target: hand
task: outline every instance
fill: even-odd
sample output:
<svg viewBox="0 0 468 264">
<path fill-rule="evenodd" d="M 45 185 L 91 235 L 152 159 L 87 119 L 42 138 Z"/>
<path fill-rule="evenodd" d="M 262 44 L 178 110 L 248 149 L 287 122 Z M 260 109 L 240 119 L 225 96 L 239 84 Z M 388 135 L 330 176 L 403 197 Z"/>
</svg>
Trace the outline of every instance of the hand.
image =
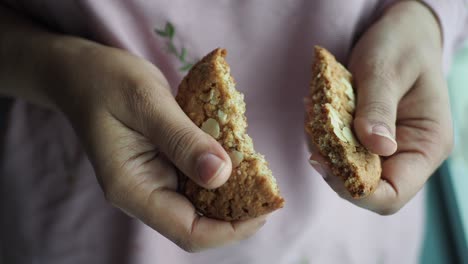
<svg viewBox="0 0 468 264">
<path fill-rule="evenodd" d="M 418 1 L 402 1 L 389 8 L 381 18 L 367 30 L 354 47 L 348 66 L 353 75 L 357 96 L 357 104 L 354 123 L 354 129 L 360 142 L 372 152 L 384 156 L 382 166 L 382 178 L 375 192 L 367 198 L 357 200 L 350 197 L 345 189 L 342 181 L 335 176 L 325 177 L 330 186 L 342 197 L 357 205 L 384 215 L 395 213 L 417 193 L 435 170 L 448 155 L 452 147 L 452 128 L 447 86 L 443 77 L 441 55 L 441 33 L 437 20 L 428 8 Z M 329 170 L 318 153 L 313 153 L 311 158 L 320 162 L 323 174 L 328 174 Z"/>
<path fill-rule="evenodd" d="M 190 202 L 182 195 L 177 192 L 177 174 L 179 170 L 201 186 L 208 188 L 220 187 L 231 174 L 231 161 L 224 149 L 212 138 L 195 126 L 179 107 L 171 93 L 167 81 L 157 68 L 145 61 L 120 50 L 107 47 L 82 39 L 53 33 L 21 15 L 0 6 L 0 94 L 24 99 L 40 105 L 60 110 L 68 117 L 85 146 L 107 200 L 127 213 L 136 217 L 187 251 L 195 251 L 234 242 L 252 235 L 264 223 L 266 216 L 246 221 L 226 222 L 199 216 Z"/>
<path fill-rule="evenodd" d="M 258 230 L 265 220 L 265 216 L 246 221 L 226 222 L 208 218 L 198 215 L 190 201 L 177 192 L 177 169 L 202 186 L 208 188 L 219 187 L 227 180 L 231 172 L 231 163 L 229 157 L 222 147 L 211 137 L 195 126 L 179 107 L 171 93 L 167 81 L 157 68 L 145 61 L 119 50 L 93 44 L 83 49 L 65 64 L 59 81 L 64 84 L 62 89 L 49 90 L 49 94 L 55 105 L 67 115 L 85 146 L 108 201 L 128 214 L 136 217 L 187 251 L 194 251 L 219 246 L 246 238 Z"/>
</svg>

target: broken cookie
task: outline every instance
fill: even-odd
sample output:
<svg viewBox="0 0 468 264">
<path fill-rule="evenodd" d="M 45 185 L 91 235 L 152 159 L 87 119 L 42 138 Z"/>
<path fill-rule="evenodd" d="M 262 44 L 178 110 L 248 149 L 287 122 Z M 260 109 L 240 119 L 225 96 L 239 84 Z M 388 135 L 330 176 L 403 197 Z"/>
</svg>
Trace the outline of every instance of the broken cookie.
<svg viewBox="0 0 468 264">
<path fill-rule="evenodd" d="M 381 161 L 379 156 L 370 152 L 360 144 L 353 133 L 352 126 L 355 107 L 355 96 L 352 84 L 352 76 L 340 63 L 336 61 L 335 57 L 324 48 L 315 46 L 315 62 L 313 66 L 313 78 L 311 82 L 310 95 L 308 99 L 306 128 L 311 141 L 325 159 L 328 166 L 333 174 L 343 179 L 345 186 L 353 198 L 362 198 L 368 196 L 377 188 L 381 175 Z"/>
<path fill-rule="evenodd" d="M 183 110 L 197 126 L 217 140 L 230 156 L 232 163 L 232 172 L 228 181 L 220 187 L 215 189 L 204 189 L 185 176 L 181 176 L 179 187 L 201 214 L 209 217 L 228 221 L 252 218 L 268 213 L 284 206 L 284 199 L 280 196 L 278 187 L 265 158 L 254 150 L 252 140 L 246 133 L 247 123 L 245 115 L 245 105 L 243 95 L 236 90 L 234 81 L 230 73 L 230 68 L 225 60 L 226 50 L 222 49 L 215 49 L 194 66 L 180 84 L 176 99 Z"/>
</svg>

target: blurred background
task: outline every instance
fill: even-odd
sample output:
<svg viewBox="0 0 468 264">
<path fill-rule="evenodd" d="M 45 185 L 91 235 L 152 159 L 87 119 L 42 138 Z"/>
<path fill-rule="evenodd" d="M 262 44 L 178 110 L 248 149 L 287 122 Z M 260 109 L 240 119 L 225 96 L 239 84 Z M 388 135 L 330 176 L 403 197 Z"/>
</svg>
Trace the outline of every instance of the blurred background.
<svg viewBox="0 0 468 264">
<path fill-rule="evenodd" d="M 426 187 L 426 215 L 427 221 L 425 242 L 422 250 L 420 263 L 468 263 L 468 42 L 466 46 L 456 54 L 448 78 L 448 82 L 451 100 L 451 105 L 454 124 L 454 146 L 453 153 L 430 180 Z"/>
</svg>

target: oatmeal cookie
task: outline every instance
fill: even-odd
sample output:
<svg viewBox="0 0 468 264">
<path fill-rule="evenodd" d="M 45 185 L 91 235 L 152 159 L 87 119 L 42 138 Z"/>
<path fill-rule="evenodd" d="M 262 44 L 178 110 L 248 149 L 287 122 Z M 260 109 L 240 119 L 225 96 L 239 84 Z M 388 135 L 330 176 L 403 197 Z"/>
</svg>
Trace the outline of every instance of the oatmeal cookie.
<svg viewBox="0 0 468 264">
<path fill-rule="evenodd" d="M 225 60 L 226 50 L 222 49 L 215 49 L 194 66 L 180 84 L 176 99 L 183 110 L 197 126 L 216 139 L 223 147 L 231 158 L 233 168 L 229 180 L 219 188 L 207 190 L 201 187 L 185 176 L 181 176 L 179 187 L 201 214 L 209 217 L 228 221 L 252 218 L 268 213 L 284 206 L 284 200 L 280 195 L 278 187 L 265 158 L 254 150 L 252 140 L 246 133 L 247 123 L 245 115 L 245 104 L 243 94 L 236 90 L 234 80 L 230 74 L 230 68 Z"/>
<path fill-rule="evenodd" d="M 377 188 L 381 175 L 381 161 L 379 156 L 370 152 L 359 143 L 352 130 L 352 125 L 355 108 L 355 95 L 352 85 L 352 77 L 349 71 L 338 62 L 333 55 L 323 48 L 315 46 L 315 62 L 313 66 L 313 78 L 311 82 L 309 102 L 310 104 L 307 108 L 307 119 L 305 127 L 311 141 L 325 159 L 333 174 L 343 179 L 345 187 L 354 198 L 362 198 L 368 196 Z"/>
</svg>

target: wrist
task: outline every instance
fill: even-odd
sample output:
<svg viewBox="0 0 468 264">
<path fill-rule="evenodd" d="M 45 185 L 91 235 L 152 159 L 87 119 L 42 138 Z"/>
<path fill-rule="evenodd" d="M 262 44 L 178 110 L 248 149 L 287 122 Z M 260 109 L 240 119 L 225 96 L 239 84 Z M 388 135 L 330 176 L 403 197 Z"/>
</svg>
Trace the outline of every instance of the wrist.
<svg viewBox="0 0 468 264">
<path fill-rule="evenodd" d="M 29 19 L 6 8 L 0 7 L 0 95 L 23 99 L 32 103 L 51 108 L 57 108 L 56 94 L 60 89 L 65 90 L 67 85 L 66 78 L 66 67 L 72 58 L 73 52 L 75 54 L 85 46 L 89 45 L 89 42 L 80 39 L 54 33 L 31 21 Z"/>
<path fill-rule="evenodd" d="M 47 50 L 49 56 L 43 70 L 43 77 L 40 83 L 44 84 L 42 91 L 53 107 L 64 112 L 74 108 L 78 103 L 82 101 L 85 94 L 88 98 L 83 82 L 88 81 L 87 86 L 92 85 L 88 80 L 93 77 L 86 73 L 89 66 L 88 62 L 97 51 L 103 48 L 101 45 L 84 39 L 68 36 L 60 36 L 50 40 Z"/>
</svg>

